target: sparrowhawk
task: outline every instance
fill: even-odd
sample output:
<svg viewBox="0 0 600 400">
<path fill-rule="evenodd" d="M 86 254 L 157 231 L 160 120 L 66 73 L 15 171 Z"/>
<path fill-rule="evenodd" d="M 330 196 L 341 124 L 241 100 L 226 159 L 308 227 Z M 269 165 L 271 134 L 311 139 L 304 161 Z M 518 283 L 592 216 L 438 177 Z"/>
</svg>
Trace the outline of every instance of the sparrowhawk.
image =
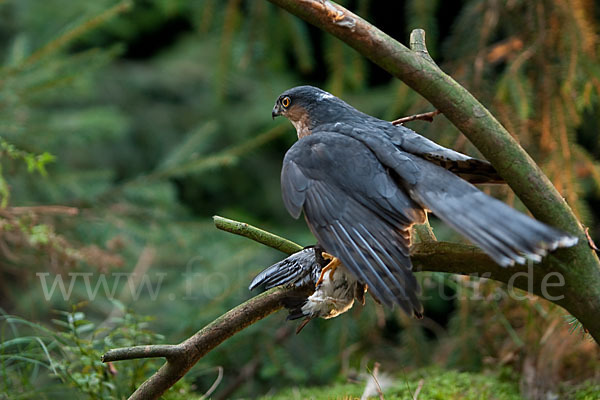
<svg viewBox="0 0 600 400">
<path fill-rule="evenodd" d="M 421 315 L 422 307 L 418 298 L 419 288 L 413 273 L 409 251 L 411 244 L 411 226 L 426 221 L 426 213 L 430 212 L 484 250 L 496 262 L 504 267 L 525 263 L 527 258 L 538 262 L 549 250 L 576 245 L 577 238 L 533 219 L 480 191 L 471 183 L 502 182 L 501 178 L 487 161 L 479 160 L 443 147 L 409 129 L 362 113 L 332 94 L 311 86 L 301 86 L 287 90 L 279 96 L 272 111 L 273 118 L 280 115 L 289 119 L 297 130 L 298 140 L 286 153 L 281 174 L 281 183 L 284 205 L 295 219 L 303 212 L 308 226 L 326 253 L 335 257 L 322 271 L 316 286 L 322 285 L 323 279 L 331 278 L 340 261 L 358 282 L 367 286 L 370 293 L 388 307 L 397 304 L 409 314 Z"/>
</svg>

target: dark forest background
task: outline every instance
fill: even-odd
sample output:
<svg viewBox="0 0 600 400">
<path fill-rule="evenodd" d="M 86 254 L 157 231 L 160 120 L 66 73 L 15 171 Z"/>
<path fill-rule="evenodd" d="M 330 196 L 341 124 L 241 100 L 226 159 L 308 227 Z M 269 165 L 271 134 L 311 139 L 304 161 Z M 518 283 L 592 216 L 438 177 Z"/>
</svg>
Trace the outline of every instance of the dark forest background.
<svg viewBox="0 0 600 400">
<path fill-rule="evenodd" d="M 279 177 L 283 155 L 297 138 L 290 122 L 269 117 L 278 94 L 291 87 L 308 83 L 330 91 L 366 113 L 389 120 L 433 109 L 419 95 L 337 40 L 264 1 L 170 0 L 0 0 L 0 398 L 124 398 L 160 364 L 159 360 L 100 364 L 100 355 L 109 348 L 131 344 L 178 343 L 233 306 L 254 295 L 246 289 L 254 274 L 285 256 L 249 240 L 215 230 L 211 216 L 216 214 L 251 223 L 305 245 L 315 242 L 302 219 L 292 220 L 280 198 Z M 423 379 L 421 398 L 596 398 L 600 391 L 600 351 L 565 311 L 539 298 L 520 300 L 509 297 L 500 283 L 437 273 L 421 273 L 426 318 L 421 322 L 375 305 L 372 300 L 335 319 L 312 321 L 299 336 L 282 311 L 240 333 L 204 358 L 165 398 L 199 398 L 217 382 L 212 398 L 272 396 L 325 398 L 358 390 L 376 361 L 398 388 L 412 394 Z M 425 28 L 429 50 L 435 61 L 488 107 L 540 165 L 600 243 L 600 65 L 597 58 L 600 9 L 592 0 L 406 0 L 390 2 L 360 0 L 339 2 L 405 44 L 412 28 Z M 474 156 L 478 151 L 441 115 L 431 123 L 416 121 L 407 125 L 441 144 Z M 508 186 L 483 189 L 524 211 Z M 463 241 L 433 217 L 431 223 L 439 240 Z M 325 385 L 322 392 L 299 394 L 298 389 Z"/>
</svg>

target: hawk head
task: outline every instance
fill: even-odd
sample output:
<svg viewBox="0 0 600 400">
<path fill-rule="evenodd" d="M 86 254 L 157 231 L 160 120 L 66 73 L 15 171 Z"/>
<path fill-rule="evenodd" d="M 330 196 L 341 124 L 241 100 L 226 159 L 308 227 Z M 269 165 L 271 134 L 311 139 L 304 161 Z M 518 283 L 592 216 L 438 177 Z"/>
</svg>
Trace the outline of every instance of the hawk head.
<svg viewBox="0 0 600 400">
<path fill-rule="evenodd" d="M 341 122 L 350 117 L 356 117 L 356 113 L 361 113 L 340 99 L 325 91 L 312 86 L 298 86 L 282 93 L 278 98 L 272 111 L 272 117 L 274 118 L 281 115 L 289 119 L 296 129 L 299 138 L 309 135 L 316 126 L 329 123 Z"/>
</svg>

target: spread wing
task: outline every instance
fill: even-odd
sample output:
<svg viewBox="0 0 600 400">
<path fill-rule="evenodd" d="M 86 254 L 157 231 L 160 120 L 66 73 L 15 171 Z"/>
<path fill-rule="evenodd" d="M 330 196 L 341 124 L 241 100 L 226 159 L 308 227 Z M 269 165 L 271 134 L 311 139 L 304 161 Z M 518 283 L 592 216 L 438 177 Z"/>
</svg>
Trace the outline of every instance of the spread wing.
<svg viewBox="0 0 600 400">
<path fill-rule="evenodd" d="M 368 147 L 353 138 L 332 132 L 320 132 L 301 138 L 286 154 L 281 176 L 283 200 L 288 211 L 297 218 L 303 210 L 309 227 L 324 249 L 339 258 L 350 271 L 363 283 L 367 284 L 370 292 L 386 305 L 398 304 L 408 313 L 421 312 L 421 306 L 417 298 L 418 288 L 409 256 L 410 228 L 414 222 L 424 220 L 424 211 L 400 189 Z"/>
</svg>

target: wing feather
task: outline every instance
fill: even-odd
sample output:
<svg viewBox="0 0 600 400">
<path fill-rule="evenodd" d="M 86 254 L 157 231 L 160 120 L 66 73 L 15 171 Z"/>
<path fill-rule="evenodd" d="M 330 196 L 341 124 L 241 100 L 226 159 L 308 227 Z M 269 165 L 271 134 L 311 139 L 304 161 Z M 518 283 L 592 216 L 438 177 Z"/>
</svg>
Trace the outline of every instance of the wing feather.
<svg viewBox="0 0 600 400">
<path fill-rule="evenodd" d="M 299 251 L 265 269 L 257 275 L 249 286 L 249 291 L 263 284 L 266 289 L 290 283 L 297 287 L 316 282 L 315 274 L 318 278 L 321 268 L 315 256 L 315 250 L 312 246 Z"/>
<path fill-rule="evenodd" d="M 399 304 L 407 313 L 422 310 L 416 293 L 420 292 L 413 273 L 409 253 L 411 225 L 422 218 L 424 211 L 403 191 L 398 187 L 394 180 L 367 146 L 351 137 L 331 132 L 309 135 L 299 140 L 286 154 L 282 171 L 282 191 L 285 205 L 293 216 L 299 215 L 301 208 L 313 233 L 323 248 L 340 259 L 352 274 L 363 283 L 367 284 L 371 293 L 386 305 Z M 348 163 L 349 159 L 358 161 Z"/>
</svg>

